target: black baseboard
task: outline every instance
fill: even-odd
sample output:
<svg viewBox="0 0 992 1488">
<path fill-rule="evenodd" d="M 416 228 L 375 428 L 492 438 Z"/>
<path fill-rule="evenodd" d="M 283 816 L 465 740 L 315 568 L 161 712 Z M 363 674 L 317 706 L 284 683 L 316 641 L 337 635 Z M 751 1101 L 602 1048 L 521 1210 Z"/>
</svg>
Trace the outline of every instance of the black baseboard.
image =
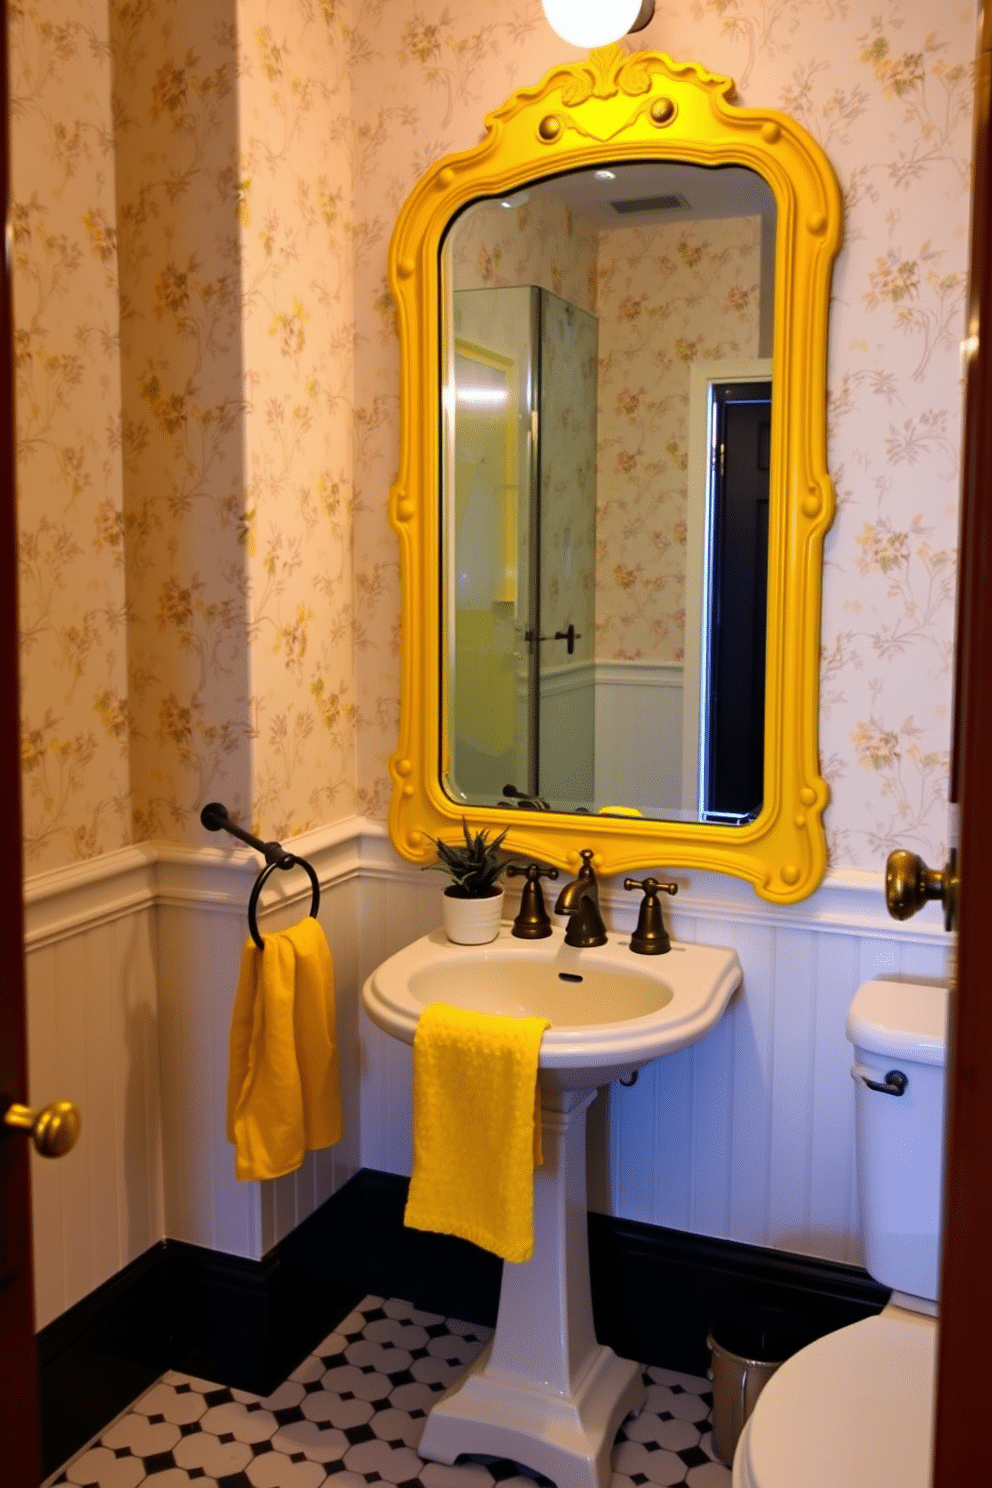
<svg viewBox="0 0 992 1488">
<path fill-rule="evenodd" d="M 721 1316 L 740 1308 L 776 1309 L 792 1313 L 810 1339 L 879 1312 L 891 1294 L 862 1269 L 790 1253 L 593 1214 L 589 1215 L 590 1270 L 597 1337 L 620 1355 L 698 1375 L 709 1368 L 708 1332 Z"/>
<path fill-rule="evenodd" d="M 299 1264 L 314 1274 L 346 1277 L 358 1284 L 365 1293 L 402 1298 L 425 1310 L 492 1327 L 495 1323 L 503 1263 L 498 1257 L 468 1242 L 454 1237 L 405 1228 L 403 1221 L 409 1179 L 364 1168 L 330 1199 L 303 1229 L 286 1238 Z"/>
<path fill-rule="evenodd" d="M 326 1222 L 315 1215 L 258 1262 L 170 1240 L 162 1241 L 39 1332 L 37 1338 L 43 1469 L 48 1476 L 136 1398 L 166 1369 L 176 1369 L 261 1395 L 269 1394 L 360 1300 L 365 1290 L 305 1264 L 308 1224 Z"/>
<path fill-rule="evenodd" d="M 158 1358 L 155 1319 L 158 1298 L 164 1294 L 168 1272 L 166 1245 L 161 1242 L 40 1331 L 37 1337 L 43 1473 L 47 1476 L 156 1379 L 167 1365 Z"/>
<path fill-rule="evenodd" d="M 427 1311 L 493 1327 L 496 1319 L 502 1262 L 468 1242 L 403 1227 L 408 1179 L 364 1169 L 259 1262 L 169 1240 L 160 1243 L 38 1333 L 44 1472 L 53 1472 L 169 1367 L 259 1394 L 269 1393 L 366 1293 L 402 1298 Z M 803 1317 L 814 1337 L 879 1311 L 889 1295 L 861 1269 L 590 1213 L 589 1240 L 594 1316 L 598 1338 L 624 1356 L 700 1375 L 708 1368 L 707 1333 L 715 1318 L 738 1305 L 784 1308 Z"/>
<path fill-rule="evenodd" d="M 859 1267 L 589 1213 L 589 1249 L 594 1319 L 598 1338 L 624 1357 L 702 1375 L 710 1364 L 706 1340 L 711 1325 L 723 1314 L 741 1306 L 782 1309 L 797 1314 L 813 1338 L 880 1311 L 890 1294 Z M 356 1281 L 366 1292 L 402 1298 L 423 1309 L 490 1326 L 495 1324 L 502 1264 L 496 1257 L 465 1241 L 403 1228 L 408 1179 L 372 1170 L 362 1170 L 308 1222 L 309 1266 Z"/>
</svg>

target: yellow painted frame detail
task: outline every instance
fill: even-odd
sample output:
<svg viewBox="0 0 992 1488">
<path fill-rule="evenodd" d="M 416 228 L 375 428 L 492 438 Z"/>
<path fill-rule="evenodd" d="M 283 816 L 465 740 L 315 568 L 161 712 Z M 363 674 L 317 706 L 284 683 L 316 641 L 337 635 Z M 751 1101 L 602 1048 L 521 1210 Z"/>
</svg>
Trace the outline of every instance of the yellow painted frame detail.
<svg viewBox="0 0 992 1488">
<path fill-rule="evenodd" d="M 463 816 L 471 827 L 509 828 L 505 846 L 519 856 L 573 868 L 587 846 L 601 875 L 661 866 L 717 871 L 748 879 L 762 898 L 784 904 L 812 894 L 825 872 L 826 854 L 822 817 L 829 789 L 819 774 L 817 740 L 822 545 L 835 506 L 825 460 L 827 324 L 831 267 L 841 236 L 842 198 L 823 150 L 798 124 L 779 112 L 734 107 L 732 80 L 657 53 L 626 54 L 619 45 L 593 51 L 584 62 L 556 67 L 535 87 L 521 89 L 486 118 L 486 136 L 476 148 L 439 160 L 420 180 L 401 210 L 390 246 L 389 273 L 400 325 L 402 414 L 399 475 L 390 495 L 390 520 L 400 539 L 403 641 L 399 743 L 389 763 L 394 785 L 390 814 L 390 836 L 399 853 L 417 863 L 433 860 L 432 837 L 458 838 Z M 477 198 L 506 195 L 548 174 L 622 161 L 651 159 L 748 166 L 766 179 L 777 207 L 765 740 L 765 801 L 759 817 L 742 827 L 461 806 L 444 794 L 440 781 L 439 364 L 439 254 L 445 230 L 462 208 Z"/>
</svg>

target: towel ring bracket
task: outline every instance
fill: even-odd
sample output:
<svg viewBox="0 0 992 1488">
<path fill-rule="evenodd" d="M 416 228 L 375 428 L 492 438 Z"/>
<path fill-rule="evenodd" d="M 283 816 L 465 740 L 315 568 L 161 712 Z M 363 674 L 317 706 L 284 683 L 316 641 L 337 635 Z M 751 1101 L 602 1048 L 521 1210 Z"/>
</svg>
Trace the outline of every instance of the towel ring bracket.
<svg viewBox="0 0 992 1488">
<path fill-rule="evenodd" d="M 259 931 L 257 921 L 257 909 L 260 893 L 271 873 L 277 869 L 287 870 L 299 866 L 306 871 L 311 881 L 312 893 L 310 917 L 317 918 L 320 901 L 320 888 L 317 873 L 309 862 L 288 852 L 276 841 L 263 842 L 231 820 L 228 810 L 221 802 L 205 804 L 200 813 L 201 824 L 209 831 L 224 830 L 263 854 L 266 864 L 258 876 L 251 892 L 248 910 L 249 931 L 258 949 L 264 949 L 264 941 Z"/>
</svg>

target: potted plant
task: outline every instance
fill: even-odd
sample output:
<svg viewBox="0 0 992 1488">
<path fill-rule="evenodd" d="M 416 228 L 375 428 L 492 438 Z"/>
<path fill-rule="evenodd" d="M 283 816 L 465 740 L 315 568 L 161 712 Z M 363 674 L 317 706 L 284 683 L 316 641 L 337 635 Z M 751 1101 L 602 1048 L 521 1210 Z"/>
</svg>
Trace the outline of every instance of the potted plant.
<svg viewBox="0 0 992 1488">
<path fill-rule="evenodd" d="M 510 861 L 501 856 L 500 849 L 508 828 L 491 840 L 485 828 L 472 835 L 464 818 L 462 822 L 464 843 L 448 843 L 439 838 L 432 839 L 437 847 L 437 860 L 428 866 L 447 873 L 453 882 L 444 890 L 442 901 L 443 925 L 449 940 L 458 944 L 484 944 L 496 938 L 502 913 L 504 892 L 500 880 Z"/>
</svg>

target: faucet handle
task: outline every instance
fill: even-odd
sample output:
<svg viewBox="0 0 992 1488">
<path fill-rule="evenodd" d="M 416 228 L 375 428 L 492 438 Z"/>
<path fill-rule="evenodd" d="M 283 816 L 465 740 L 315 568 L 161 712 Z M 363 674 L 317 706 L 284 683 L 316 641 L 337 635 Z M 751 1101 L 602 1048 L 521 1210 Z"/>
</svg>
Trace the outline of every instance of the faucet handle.
<svg viewBox="0 0 992 1488">
<path fill-rule="evenodd" d="M 664 923 L 661 905 L 657 896 L 661 891 L 674 896 L 678 890 L 677 883 L 660 881 L 650 877 L 642 881 L 630 877 L 624 880 L 624 888 L 628 890 L 643 889 L 644 895 L 640 909 L 637 927 L 631 937 L 630 949 L 637 954 L 663 954 L 671 950 L 671 940 Z"/>
<path fill-rule="evenodd" d="M 545 868 L 533 861 L 526 866 L 510 865 L 506 871 L 509 877 L 526 876 L 527 881 L 523 888 L 519 911 L 513 922 L 511 933 L 515 937 L 527 939 L 544 938 L 551 935 L 552 927 L 546 908 L 540 882 L 542 876 L 553 880 L 558 878 L 558 870 L 554 868 Z"/>
</svg>

